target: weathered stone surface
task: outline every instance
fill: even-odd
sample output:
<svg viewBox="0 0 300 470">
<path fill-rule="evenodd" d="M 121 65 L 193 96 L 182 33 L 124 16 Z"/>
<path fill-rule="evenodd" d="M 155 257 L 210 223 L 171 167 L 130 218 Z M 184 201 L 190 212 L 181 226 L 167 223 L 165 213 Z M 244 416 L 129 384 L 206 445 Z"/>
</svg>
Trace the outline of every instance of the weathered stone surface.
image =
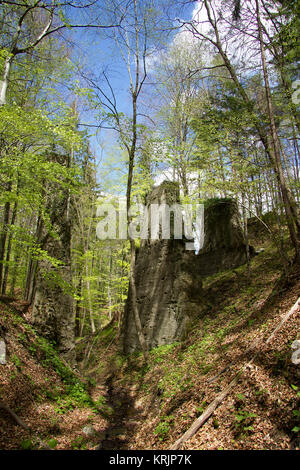
<svg viewBox="0 0 300 470">
<path fill-rule="evenodd" d="M 40 333 L 44 337 L 53 342 L 58 346 L 59 351 L 66 360 L 73 364 L 75 359 L 74 340 L 74 326 L 73 303 L 71 295 L 66 293 L 62 287 L 53 282 L 53 277 L 51 280 L 51 275 L 57 275 L 56 270 L 48 263 L 42 262 L 39 267 L 38 275 L 33 307 L 33 323 Z M 60 269 L 61 282 L 69 282 L 71 278 L 69 267 L 65 266 L 63 271 Z M 46 277 L 43 276 L 46 272 Z"/>
<path fill-rule="evenodd" d="M 210 201 L 205 210 L 205 230 L 204 246 L 198 255 L 185 249 L 185 240 L 143 240 L 138 253 L 135 269 L 138 308 L 145 338 L 149 349 L 183 339 L 189 324 L 199 311 L 202 300 L 202 278 L 224 270 L 236 267 L 246 262 L 246 248 L 236 203 L 230 199 Z M 132 306 L 130 287 L 122 327 L 122 339 L 123 351 L 127 354 L 140 349 L 137 336 Z M 179 187 L 175 183 L 165 182 L 151 192 L 146 203 L 166 203 L 170 205 L 179 200 Z"/>
<path fill-rule="evenodd" d="M 88 437 L 93 437 L 97 435 L 97 431 L 93 428 L 94 427 L 90 425 L 86 425 L 82 430 L 83 433 Z"/>
<path fill-rule="evenodd" d="M 4 340 L 2 339 L 0 339 L 0 363 L 1 365 L 5 365 L 6 363 L 6 345 Z"/>
<path fill-rule="evenodd" d="M 232 269 L 246 263 L 247 259 L 246 254 L 246 246 L 237 206 L 236 202 L 230 199 L 209 200 L 205 208 L 204 215 L 204 244 L 198 255 L 199 271 L 202 277 L 208 276 L 224 270 Z M 254 254 L 254 250 L 250 246 L 250 255 Z"/>
<path fill-rule="evenodd" d="M 39 262 L 33 306 L 32 314 L 33 322 L 39 331 L 43 336 L 56 343 L 60 352 L 64 358 L 72 364 L 75 362 L 74 331 L 75 321 L 73 311 L 73 302 L 72 297 L 68 291 L 71 281 L 71 258 L 70 254 L 71 240 L 71 226 L 69 214 L 69 198 L 68 191 L 59 191 L 53 196 L 49 202 L 49 212 L 53 218 L 53 227 L 57 235 L 53 236 L 44 229 L 44 242 L 42 248 L 47 251 L 48 255 L 61 261 L 62 265 L 56 268 L 47 260 Z"/>
<path fill-rule="evenodd" d="M 146 341 L 149 349 L 162 345 L 172 343 L 183 338 L 189 323 L 198 310 L 201 299 L 201 281 L 198 271 L 197 257 L 193 252 L 185 251 L 185 241 L 172 239 L 168 240 L 150 240 L 143 240 L 137 256 L 135 273 L 138 307 Z M 122 327 L 123 349 L 125 353 L 131 353 L 139 348 L 131 302 L 130 288 Z M 179 187 L 174 183 L 163 183 L 149 195 L 147 203 L 167 203 L 171 205 L 179 200 Z"/>
<path fill-rule="evenodd" d="M 292 343 L 291 347 L 294 351 L 291 358 L 292 363 L 296 365 L 300 365 L 300 340 L 296 340 Z"/>
<path fill-rule="evenodd" d="M 186 252 L 184 243 L 180 240 L 164 240 L 147 244 L 141 249 L 137 259 L 135 272 L 136 276 L 137 296 L 138 306 L 142 324 L 147 343 L 149 349 L 160 345 L 169 344 L 182 339 L 190 321 L 196 313 L 201 299 L 201 280 L 197 272 L 196 254 L 190 252 Z M 124 353 L 130 353 L 139 348 L 134 319 L 131 304 L 130 288 L 123 325 Z"/>
</svg>

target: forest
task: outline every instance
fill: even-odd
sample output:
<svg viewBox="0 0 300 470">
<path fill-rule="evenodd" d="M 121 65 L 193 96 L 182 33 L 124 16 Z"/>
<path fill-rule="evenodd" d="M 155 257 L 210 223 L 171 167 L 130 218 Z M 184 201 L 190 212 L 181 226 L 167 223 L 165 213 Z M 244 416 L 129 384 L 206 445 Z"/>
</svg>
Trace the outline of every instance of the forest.
<svg viewBox="0 0 300 470">
<path fill-rule="evenodd" d="M 300 2 L 296 0 L 0 0 L 0 451 L 68 450 L 114 451 L 171 451 L 300 450 L 300 88 L 299 65 Z"/>
</svg>

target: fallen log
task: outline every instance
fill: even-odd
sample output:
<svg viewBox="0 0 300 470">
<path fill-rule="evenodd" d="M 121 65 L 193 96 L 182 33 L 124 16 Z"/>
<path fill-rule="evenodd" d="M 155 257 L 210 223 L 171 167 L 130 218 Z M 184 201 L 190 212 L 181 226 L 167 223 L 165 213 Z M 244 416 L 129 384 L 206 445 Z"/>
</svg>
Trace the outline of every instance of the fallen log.
<svg viewBox="0 0 300 470">
<path fill-rule="evenodd" d="M 6 412 L 10 414 L 12 418 L 16 421 L 19 426 L 28 431 L 30 431 L 30 429 L 27 424 L 23 422 L 13 410 L 4 403 L 2 402 L 0 402 L 0 408 L 5 410 Z"/>
</svg>

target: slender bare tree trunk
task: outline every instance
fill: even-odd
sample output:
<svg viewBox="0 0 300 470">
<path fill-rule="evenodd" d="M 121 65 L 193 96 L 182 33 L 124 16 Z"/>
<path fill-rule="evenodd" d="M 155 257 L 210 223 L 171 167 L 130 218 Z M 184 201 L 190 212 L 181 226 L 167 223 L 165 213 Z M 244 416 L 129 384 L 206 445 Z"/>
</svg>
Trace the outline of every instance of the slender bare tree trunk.
<svg viewBox="0 0 300 470">
<path fill-rule="evenodd" d="M 2 295 L 5 295 L 6 291 L 8 277 L 9 269 L 9 264 L 11 253 L 12 238 L 13 236 L 12 231 L 9 236 L 7 245 L 5 263 L 6 263 L 4 273 L 1 291 Z M 14 206 L 10 223 L 10 227 L 14 226 L 17 214 L 18 203 L 17 200 L 14 204 Z"/>
<path fill-rule="evenodd" d="M 3 222 L 1 235 L 0 236 L 0 285 L 1 287 L 2 283 L 4 267 L 5 249 L 7 237 L 7 230 L 9 222 L 10 212 L 10 203 L 11 202 L 7 201 L 4 206 Z M 7 186 L 7 191 L 10 192 L 12 188 L 12 182 L 10 181 Z"/>
<path fill-rule="evenodd" d="M 126 196 L 127 212 L 127 224 L 130 225 L 132 218 L 130 214 L 131 204 L 131 195 L 133 179 L 133 174 L 137 141 L 137 102 L 142 83 L 144 82 L 140 80 L 139 31 L 137 7 L 137 0 L 134 0 L 134 10 L 135 32 L 136 49 L 135 52 L 136 60 L 135 83 L 133 83 L 130 70 L 130 62 L 128 66 L 131 83 L 132 113 L 132 130 L 130 147 L 127 145 L 129 161 Z M 138 309 L 136 285 L 135 280 L 136 245 L 134 239 L 130 239 L 130 272 L 129 276 L 130 280 L 130 288 L 135 324 L 140 345 L 143 352 L 144 358 L 147 362 L 149 355 L 148 350 Z"/>
<path fill-rule="evenodd" d="M 88 299 L 89 312 L 90 322 L 92 334 L 95 334 L 96 330 L 95 325 L 93 314 L 92 301 L 91 297 L 91 293 L 89 277 L 90 276 L 88 263 L 88 259 L 89 258 L 85 257 L 85 264 L 86 280 L 86 284 Z"/>
<path fill-rule="evenodd" d="M 148 360 L 149 356 L 146 342 L 139 314 L 137 300 L 137 295 L 135 279 L 136 248 L 134 239 L 130 239 L 130 288 L 132 304 L 136 328 L 138 337 L 143 353 L 145 360 Z M 137 112 L 136 105 L 137 97 L 135 93 L 133 93 L 133 122 L 132 126 L 133 131 L 132 136 L 132 142 L 130 151 L 129 156 L 129 167 L 127 185 L 127 216 L 128 228 L 130 224 L 132 219 L 130 215 L 131 203 L 131 194 L 133 178 L 134 159 L 135 155 L 137 135 L 137 131 L 136 127 L 137 123 Z"/>
<path fill-rule="evenodd" d="M 242 190 L 242 205 L 243 223 L 244 233 L 246 248 L 247 269 L 247 274 L 249 280 L 250 277 L 250 254 L 249 243 L 248 228 L 247 215 L 245 202 L 245 194 Z"/>
<path fill-rule="evenodd" d="M 300 222 L 298 219 L 298 210 L 291 194 L 287 186 L 283 170 L 281 159 L 280 142 L 276 126 L 272 101 L 268 74 L 264 47 L 260 14 L 259 1 L 256 0 L 256 9 L 259 39 L 262 63 L 265 86 L 269 120 L 270 122 L 272 145 L 276 173 L 282 196 L 291 240 L 295 250 L 295 255 L 297 259 L 300 254 Z"/>
<path fill-rule="evenodd" d="M 261 141 L 265 148 L 267 154 L 273 167 L 282 196 L 284 204 L 287 222 L 291 241 L 295 251 L 295 258 L 298 259 L 300 252 L 300 224 L 297 206 L 287 186 L 281 162 L 280 150 L 278 140 L 278 136 L 275 123 L 268 77 L 265 58 L 263 41 L 262 40 L 262 32 L 259 14 L 259 7 L 258 0 L 256 0 L 257 12 L 257 17 L 259 29 L 259 40 L 261 47 L 261 53 L 263 64 L 265 84 L 267 99 L 269 117 L 272 135 L 272 145 L 270 146 L 269 140 L 260 122 L 258 117 L 254 115 L 254 123 Z M 226 52 L 223 48 L 216 20 L 213 18 L 208 0 L 204 0 L 204 3 L 209 21 L 215 33 L 215 40 L 210 40 L 218 50 L 229 73 L 234 83 L 249 111 L 253 112 L 253 104 L 244 88 L 240 82 L 238 77 L 230 61 Z M 296 234 L 295 225 L 298 229 Z"/>
<path fill-rule="evenodd" d="M 79 337 L 80 335 L 80 313 L 81 309 L 80 306 L 80 302 L 77 298 L 76 302 L 75 311 L 75 337 Z M 81 297 L 82 293 L 82 277 L 80 274 L 79 283 L 77 289 L 77 293 L 78 297 Z"/>
<path fill-rule="evenodd" d="M 10 73 L 12 62 L 14 57 L 10 54 L 6 59 L 4 65 L 4 69 L 2 79 L 0 82 L 0 106 L 5 105 L 6 103 L 6 99 L 8 84 Z"/>
<path fill-rule="evenodd" d="M 34 288 L 36 276 L 37 268 L 37 264 L 38 264 L 36 260 L 33 260 L 30 256 L 29 260 L 25 286 L 24 295 L 24 299 L 30 302 L 31 303 L 33 299 L 34 293 Z M 38 245 L 40 243 L 44 225 L 43 221 L 40 215 L 39 214 L 37 221 L 35 237 L 35 241 Z"/>
</svg>

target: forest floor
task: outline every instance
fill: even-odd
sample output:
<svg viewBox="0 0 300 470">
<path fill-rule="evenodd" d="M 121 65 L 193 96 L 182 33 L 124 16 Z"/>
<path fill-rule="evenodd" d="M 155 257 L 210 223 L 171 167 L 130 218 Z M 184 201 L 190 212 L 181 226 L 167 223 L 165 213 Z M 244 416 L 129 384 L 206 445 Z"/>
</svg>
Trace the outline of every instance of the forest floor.
<svg viewBox="0 0 300 470">
<path fill-rule="evenodd" d="M 203 283 L 203 303 L 183 342 L 157 348 L 151 351 L 149 363 L 145 364 L 140 353 L 126 358 L 119 351 L 115 327 L 105 329 L 90 344 L 78 343 L 79 358 L 89 349 L 89 360 L 80 373 L 74 374 L 58 356 L 52 346 L 37 335 L 30 324 L 30 311 L 22 316 L 22 303 L 17 301 L 9 306 L 1 304 L 0 330 L 5 339 L 8 359 L 6 366 L 0 364 L 0 449 L 42 448 L 43 444 L 54 449 L 169 449 L 244 366 L 255 356 L 254 362 L 241 373 L 235 386 L 208 420 L 191 439 L 183 445 L 183 449 L 299 449 L 300 411 L 300 368 L 291 362 L 291 343 L 299 337 L 300 315 L 299 308 L 267 345 L 266 340 L 300 296 L 300 266 L 294 267 L 284 281 L 280 280 L 282 273 L 282 263 L 278 255 L 275 242 L 252 229 L 251 242 L 254 247 L 266 249 L 252 260 L 250 278 L 245 266 L 206 278 Z M 13 410 L 29 429 L 20 426 L 8 411 L 1 407 L 1 402 Z"/>
<path fill-rule="evenodd" d="M 68 365 L 60 359 L 53 346 L 36 334 L 29 321 L 30 311 L 22 316 L 23 303 L 16 301 L 8 305 L 0 304 L 0 331 L 6 342 L 7 361 L 6 365 L 0 365 L 0 449 L 10 450 L 14 449 L 23 450 L 51 448 L 56 449 L 87 449 L 95 447 L 101 437 L 101 430 L 105 427 L 107 420 L 107 413 L 101 409 L 102 403 L 93 402 L 89 394 L 89 386 L 84 379 L 75 375 Z M 21 421 L 21 426 L 12 415 L 9 410 L 16 414 Z"/>
<path fill-rule="evenodd" d="M 203 288 L 204 302 L 199 308 L 199 314 L 183 342 L 157 348 L 151 351 L 149 364 L 145 364 L 141 355 L 132 356 L 129 360 L 119 354 L 117 345 L 111 345 L 107 354 L 107 340 L 104 340 L 106 361 L 101 360 L 101 340 L 93 355 L 98 368 L 94 364 L 91 376 L 108 376 L 108 400 L 115 413 L 110 425 L 106 429 L 106 437 L 98 448 L 109 449 L 168 449 L 192 424 L 195 420 L 248 362 L 255 356 L 254 360 L 241 374 L 235 386 L 209 419 L 190 440 L 183 445 L 182 449 L 300 449 L 300 367 L 291 363 L 291 343 L 300 336 L 300 309 L 287 321 L 267 345 L 266 341 L 300 296 L 300 266 L 294 266 L 286 279 L 282 280 L 282 264 L 274 242 L 254 225 L 250 231 L 251 241 L 255 248 L 265 250 L 252 260 L 250 278 L 245 265 L 204 279 Z"/>
</svg>

